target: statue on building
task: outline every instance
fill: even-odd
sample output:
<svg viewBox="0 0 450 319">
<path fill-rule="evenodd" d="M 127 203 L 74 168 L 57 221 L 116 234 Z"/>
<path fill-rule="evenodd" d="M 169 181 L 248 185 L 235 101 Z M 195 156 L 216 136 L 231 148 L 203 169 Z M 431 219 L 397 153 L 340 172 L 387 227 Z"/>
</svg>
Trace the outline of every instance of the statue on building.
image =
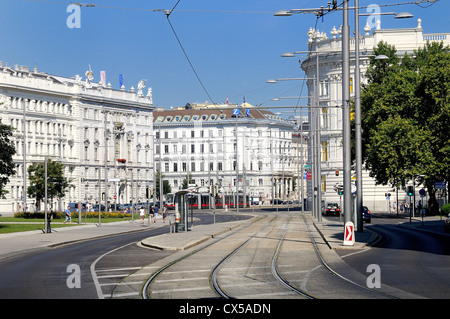
<svg viewBox="0 0 450 319">
<path fill-rule="evenodd" d="M 137 94 L 138 96 L 142 96 L 143 98 L 143 90 L 146 86 L 145 84 L 145 80 L 140 80 L 138 84 L 138 90 Z"/>
</svg>

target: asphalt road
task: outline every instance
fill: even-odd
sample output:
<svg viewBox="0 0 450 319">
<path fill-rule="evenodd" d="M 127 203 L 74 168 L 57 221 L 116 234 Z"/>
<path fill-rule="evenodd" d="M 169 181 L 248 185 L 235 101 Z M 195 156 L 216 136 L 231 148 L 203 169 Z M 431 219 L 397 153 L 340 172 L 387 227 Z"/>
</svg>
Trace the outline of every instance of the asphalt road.
<svg viewBox="0 0 450 319">
<path fill-rule="evenodd" d="M 363 274 L 368 275 L 367 266 L 373 264 L 380 266 L 381 285 L 387 285 L 410 292 L 425 298 L 442 299 L 450 299 L 450 237 L 433 233 L 419 231 L 398 223 L 404 223 L 406 219 L 386 218 L 388 219 L 372 218 L 372 225 L 364 225 L 369 229 L 381 234 L 382 238 L 376 246 L 359 252 L 350 254 L 344 250 L 337 251 L 349 265 Z"/>
<path fill-rule="evenodd" d="M 96 274 L 100 279 L 104 293 L 106 294 L 114 286 L 108 286 L 108 282 L 118 276 L 109 272 L 102 273 L 102 269 L 116 269 L 124 273 L 123 268 L 130 270 L 134 267 L 142 267 L 173 252 L 154 251 L 150 254 L 140 252 L 149 251 L 135 244 L 145 238 L 168 232 L 166 227 L 149 230 L 70 244 L 55 248 L 50 248 L 44 251 L 34 252 L 0 260 L 0 299 L 68 299 L 72 298 L 83 299 L 98 299 L 97 288 L 93 280 L 91 265 L 97 261 L 95 269 L 100 271 Z M 199 224 L 212 223 L 214 215 L 210 214 L 195 213 L 200 220 L 194 222 Z M 216 218 L 217 222 L 230 220 L 237 217 L 232 215 L 228 216 L 218 214 Z M 70 266 L 80 267 L 78 274 Z M 73 286 L 79 282 L 80 288 Z M 80 274 L 77 279 L 72 276 Z M 103 254 L 103 258 L 99 259 Z"/>
<path fill-rule="evenodd" d="M 165 251 L 154 251 L 150 254 L 142 253 L 144 249 L 135 244 L 141 239 L 167 232 L 165 228 L 157 228 L 147 231 L 127 234 L 76 243 L 46 250 L 4 259 L 0 261 L 0 299 L 66 299 L 70 298 L 98 299 L 98 283 L 100 283 L 102 292 L 105 296 L 111 293 L 120 278 L 134 272 L 138 268 L 149 264 L 172 253 Z M 450 238 L 397 226 L 398 220 L 391 218 L 387 219 L 373 218 L 372 224 L 364 226 L 382 234 L 382 239 L 376 247 L 359 251 L 338 250 L 338 252 L 350 266 L 367 276 L 367 266 L 371 264 L 379 265 L 381 272 L 381 284 L 398 288 L 426 298 L 450 298 Z M 71 264 L 79 267 L 80 288 L 69 288 L 71 273 L 68 268 Z M 211 223 L 213 216 L 205 213 L 197 223 Z M 97 286 L 92 276 L 91 265 L 95 262 Z M 219 213 L 216 217 L 218 222 L 223 218 Z M 229 218 L 237 218 L 231 214 Z"/>
</svg>

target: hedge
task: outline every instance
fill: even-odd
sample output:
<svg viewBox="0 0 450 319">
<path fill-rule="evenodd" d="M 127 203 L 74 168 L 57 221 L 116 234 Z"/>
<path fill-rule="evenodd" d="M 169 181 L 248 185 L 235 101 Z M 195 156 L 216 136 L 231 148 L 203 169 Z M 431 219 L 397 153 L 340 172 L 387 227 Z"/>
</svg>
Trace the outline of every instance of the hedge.
<svg viewBox="0 0 450 319">
<path fill-rule="evenodd" d="M 45 219 L 45 212 L 36 212 L 32 213 L 28 212 L 20 212 L 14 214 L 14 217 L 29 219 Z M 131 217 L 131 214 L 126 214 L 122 212 L 102 212 L 101 215 L 102 218 L 122 218 Z M 52 213 L 48 213 L 48 217 L 49 216 L 54 219 L 65 219 L 65 212 L 54 212 Z M 87 215 L 83 212 L 82 214 L 82 218 L 98 218 L 99 215 L 98 212 L 88 212 Z M 72 219 L 78 218 L 78 212 L 72 212 L 71 215 Z"/>
<path fill-rule="evenodd" d="M 446 215 L 450 214 L 450 204 L 446 204 L 442 206 L 441 209 L 442 215 L 448 216 Z"/>
</svg>

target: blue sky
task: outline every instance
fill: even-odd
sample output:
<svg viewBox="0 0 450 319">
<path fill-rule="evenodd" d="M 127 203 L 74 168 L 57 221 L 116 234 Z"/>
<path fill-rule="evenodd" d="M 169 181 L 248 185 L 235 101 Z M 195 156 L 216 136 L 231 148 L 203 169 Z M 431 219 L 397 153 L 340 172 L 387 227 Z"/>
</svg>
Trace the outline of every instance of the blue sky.
<svg viewBox="0 0 450 319">
<path fill-rule="evenodd" d="M 62 0 L 47 1 L 29 0 L 0 0 L 0 60 L 11 66 L 17 64 L 33 68 L 35 64 L 41 72 L 71 77 L 84 74 L 90 65 L 94 73 L 94 81 L 100 81 L 100 70 L 106 71 L 107 82 L 111 82 L 113 88 L 119 89 L 119 73 L 124 75 L 126 89 L 137 86 L 139 80 L 146 79 L 147 86 L 152 86 L 154 104 L 158 107 L 184 106 L 186 103 L 212 101 L 223 104 L 228 96 L 230 103 L 242 103 L 244 99 L 254 105 L 290 105 L 289 100 L 273 103 L 272 98 L 283 96 L 298 96 L 302 87 L 301 81 L 288 81 L 275 84 L 265 84 L 266 79 L 304 76 L 296 59 L 282 58 L 281 54 L 286 51 L 307 50 L 307 33 L 310 27 L 314 27 L 316 20 L 313 14 L 300 14 L 289 17 L 276 17 L 272 14 L 280 9 L 311 8 L 327 5 L 327 1 L 313 0 L 181 0 L 169 18 L 208 94 L 203 89 L 186 59 L 164 14 L 152 9 L 171 9 L 178 0 L 84 0 L 78 2 L 95 4 L 103 7 L 81 7 L 81 28 L 68 28 L 66 22 L 71 13 L 66 11 L 70 2 Z M 388 16 L 382 17 L 382 28 L 416 27 L 418 18 L 422 19 L 423 33 L 450 33 L 450 0 L 441 0 L 426 8 L 411 4 L 382 8 L 382 11 L 408 11 L 415 15 L 413 19 L 396 20 Z M 328 35 L 333 26 L 339 27 L 342 23 L 342 12 L 335 12 L 318 21 L 317 27 Z M 396 0 L 370 1 L 360 0 L 360 6 L 403 3 L 409 0 Z M 364 27 L 367 18 L 361 18 L 360 29 Z M 350 14 L 350 26 L 353 31 L 353 14 Z"/>
</svg>

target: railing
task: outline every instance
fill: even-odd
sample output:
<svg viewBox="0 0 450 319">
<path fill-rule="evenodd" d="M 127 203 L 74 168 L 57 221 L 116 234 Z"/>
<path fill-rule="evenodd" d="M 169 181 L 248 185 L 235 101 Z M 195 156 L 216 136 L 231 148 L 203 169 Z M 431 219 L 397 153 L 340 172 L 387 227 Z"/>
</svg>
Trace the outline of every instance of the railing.
<svg viewBox="0 0 450 319">
<path fill-rule="evenodd" d="M 423 40 L 426 41 L 447 41 L 447 39 L 450 39 L 450 34 L 444 33 L 440 33 L 436 34 L 424 34 L 423 36 Z"/>
</svg>

